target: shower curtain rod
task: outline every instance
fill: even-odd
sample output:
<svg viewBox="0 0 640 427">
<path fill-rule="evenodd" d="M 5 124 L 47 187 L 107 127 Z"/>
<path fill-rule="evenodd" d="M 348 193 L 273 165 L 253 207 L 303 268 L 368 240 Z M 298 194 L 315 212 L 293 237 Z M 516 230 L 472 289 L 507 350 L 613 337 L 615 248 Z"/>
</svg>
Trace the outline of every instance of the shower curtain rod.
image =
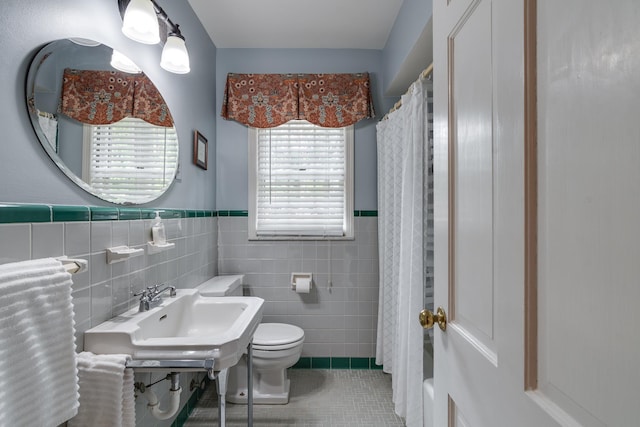
<svg viewBox="0 0 640 427">
<path fill-rule="evenodd" d="M 416 80 L 416 82 L 431 75 L 433 70 L 433 63 L 432 63 L 422 71 Z M 398 109 L 402 106 L 402 96 L 401 99 L 395 103 L 393 107 L 389 111 L 380 121 L 388 119 L 388 115 Z M 410 93 L 413 86 L 413 82 L 405 93 L 405 95 Z"/>
</svg>

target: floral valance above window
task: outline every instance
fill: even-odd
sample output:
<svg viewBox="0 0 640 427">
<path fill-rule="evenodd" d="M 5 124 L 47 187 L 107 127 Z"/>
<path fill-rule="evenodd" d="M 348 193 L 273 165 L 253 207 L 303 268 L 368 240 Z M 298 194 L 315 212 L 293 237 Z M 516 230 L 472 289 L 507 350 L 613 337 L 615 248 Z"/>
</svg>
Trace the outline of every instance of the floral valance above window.
<svg viewBox="0 0 640 427">
<path fill-rule="evenodd" d="M 62 113 L 85 124 L 101 125 L 110 124 L 121 120 L 126 117 L 138 118 L 157 126 L 172 127 L 173 121 L 169 110 L 160 93 L 148 77 L 142 74 L 136 75 L 115 71 L 102 71 L 65 69 L 63 79 L 62 99 L 60 109 Z"/>
<path fill-rule="evenodd" d="M 375 115 L 370 89 L 370 82 L 368 73 L 356 74 L 228 74 L 222 109 L 222 117 L 239 122 L 251 127 L 262 128 L 276 127 L 294 119 L 302 119 L 323 127 L 345 127 Z"/>
</svg>

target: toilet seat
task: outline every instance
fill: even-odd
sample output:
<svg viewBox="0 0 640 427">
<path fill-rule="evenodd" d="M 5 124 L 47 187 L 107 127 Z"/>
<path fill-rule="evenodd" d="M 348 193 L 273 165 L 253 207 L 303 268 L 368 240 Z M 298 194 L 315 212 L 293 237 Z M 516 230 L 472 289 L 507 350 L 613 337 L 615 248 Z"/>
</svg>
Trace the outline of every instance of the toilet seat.
<svg viewBox="0 0 640 427">
<path fill-rule="evenodd" d="M 289 349 L 301 345 L 304 339 L 304 331 L 300 328 L 293 325 L 278 323 L 262 323 L 258 325 L 253 337 L 253 348 L 257 350 L 269 351 L 273 351 Z"/>
</svg>

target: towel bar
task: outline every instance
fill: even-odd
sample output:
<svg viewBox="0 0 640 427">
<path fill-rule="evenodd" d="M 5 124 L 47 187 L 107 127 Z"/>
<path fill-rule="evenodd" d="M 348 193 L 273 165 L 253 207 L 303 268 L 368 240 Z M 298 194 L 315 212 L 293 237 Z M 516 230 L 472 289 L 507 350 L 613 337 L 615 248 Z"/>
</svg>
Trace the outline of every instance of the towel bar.
<svg viewBox="0 0 640 427">
<path fill-rule="evenodd" d="M 127 361 L 126 366 L 127 368 L 140 369 L 146 369 L 179 370 L 187 369 L 202 370 L 209 372 L 210 376 L 214 369 L 214 359 L 205 359 L 203 360 L 131 360 Z"/>
<path fill-rule="evenodd" d="M 87 271 L 88 267 L 88 261 L 84 259 L 73 259 L 65 256 L 61 257 L 55 258 L 62 263 L 66 271 L 71 274 L 81 273 L 82 272 Z"/>
</svg>

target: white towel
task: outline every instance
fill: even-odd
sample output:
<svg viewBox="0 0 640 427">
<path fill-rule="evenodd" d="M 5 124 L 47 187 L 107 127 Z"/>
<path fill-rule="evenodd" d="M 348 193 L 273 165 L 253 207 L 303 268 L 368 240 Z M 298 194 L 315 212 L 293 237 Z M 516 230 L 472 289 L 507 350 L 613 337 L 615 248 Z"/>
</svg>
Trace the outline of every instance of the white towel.
<svg viewBox="0 0 640 427">
<path fill-rule="evenodd" d="M 130 357 L 126 355 L 113 354 L 109 355 L 98 355 L 88 352 L 83 352 L 78 355 L 78 362 L 80 393 L 80 405 L 77 416 L 69 421 L 68 427 L 84 427 L 88 426 L 97 427 L 135 427 L 134 377 L 133 370 L 124 366 Z"/>
<path fill-rule="evenodd" d="M 73 313 L 71 294 L 71 275 L 65 271 L 61 263 L 53 259 L 41 259 L 0 265 L 0 423 L 4 426 L 56 426 L 70 419 L 78 412 L 78 391 Z"/>
<path fill-rule="evenodd" d="M 38 111 L 38 120 L 41 129 L 52 148 L 57 152 L 57 139 L 58 121 L 52 113 Z"/>
</svg>

